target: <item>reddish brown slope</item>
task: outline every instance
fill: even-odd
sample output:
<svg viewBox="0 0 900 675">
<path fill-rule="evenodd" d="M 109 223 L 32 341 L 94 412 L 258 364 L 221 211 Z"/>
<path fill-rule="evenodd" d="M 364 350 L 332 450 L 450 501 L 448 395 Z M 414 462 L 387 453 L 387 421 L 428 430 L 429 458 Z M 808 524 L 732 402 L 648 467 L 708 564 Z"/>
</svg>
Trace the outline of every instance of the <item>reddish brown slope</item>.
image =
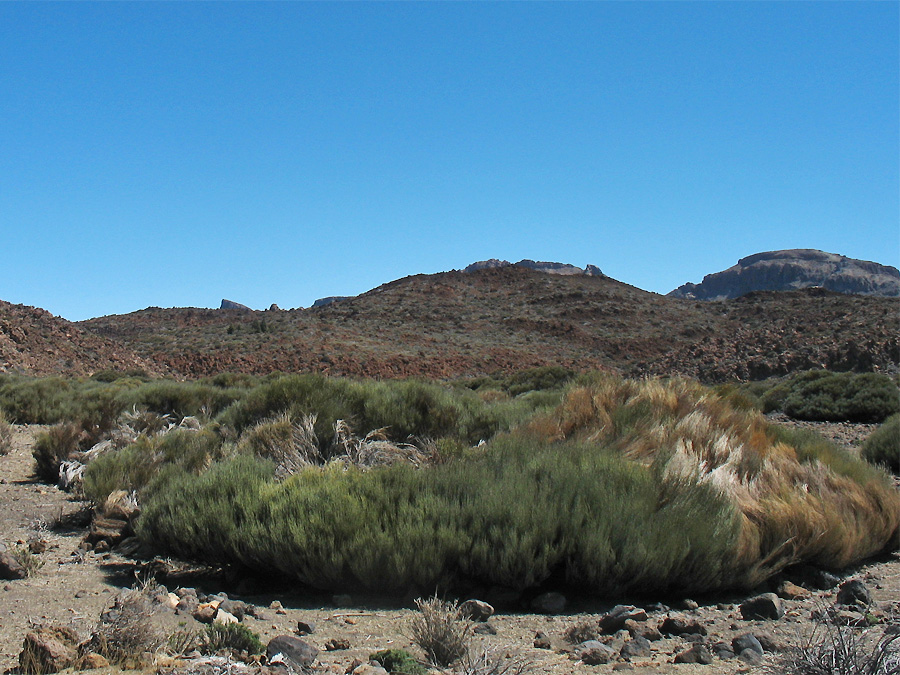
<svg viewBox="0 0 900 675">
<path fill-rule="evenodd" d="M 96 318 L 82 324 L 87 329 L 123 343 L 142 356 L 189 377 L 227 371 L 260 373 L 305 370 L 348 375 L 455 377 L 557 364 L 581 370 L 605 368 L 631 375 L 687 374 L 708 381 L 762 377 L 813 367 L 867 370 L 893 370 L 898 365 L 897 299 L 841 295 L 817 290 L 757 294 L 720 302 L 696 302 L 652 294 L 604 277 L 550 275 L 510 266 L 470 273 L 456 272 L 409 277 L 385 285 L 358 297 L 311 310 L 251 312 L 189 309 L 149 309 L 127 315 Z"/>
<path fill-rule="evenodd" d="M 37 376 L 56 374 L 84 376 L 106 369 L 125 371 L 135 369 L 157 375 L 160 371 L 160 367 L 136 356 L 133 351 L 119 343 L 101 337 L 63 319 L 54 316 L 42 309 L 0 301 L 0 372 L 13 372 Z"/>
</svg>

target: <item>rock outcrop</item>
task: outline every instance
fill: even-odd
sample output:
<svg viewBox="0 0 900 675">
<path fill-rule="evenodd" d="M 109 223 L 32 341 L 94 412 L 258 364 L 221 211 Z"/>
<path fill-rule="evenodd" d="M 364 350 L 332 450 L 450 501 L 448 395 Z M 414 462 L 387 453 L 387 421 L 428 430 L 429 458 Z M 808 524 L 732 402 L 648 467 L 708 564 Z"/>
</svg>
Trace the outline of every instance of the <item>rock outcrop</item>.
<svg viewBox="0 0 900 675">
<path fill-rule="evenodd" d="M 514 263 L 505 260 L 491 259 L 484 261 L 479 261 L 468 266 L 463 270 L 469 273 L 485 269 L 493 269 L 507 267 L 521 267 L 550 274 L 565 275 L 575 275 L 604 276 L 602 272 L 597 266 L 588 264 L 584 269 L 570 264 L 554 262 L 539 262 L 527 259 Z"/>
<path fill-rule="evenodd" d="M 220 309 L 249 311 L 252 311 L 250 307 L 227 299 L 222 299 Z"/>
<path fill-rule="evenodd" d="M 812 249 L 794 249 L 755 254 L 739 260 L 737 264 L 726 270 L 705 276 L 700 284 L 687 283 L 672 291 L 667 295 L 680 298 L 703 300 L 719 300 L 735 298 L 754 291 L 776 291 L 795 290 L 812 287 L 820 287 L 840 293 L 892 297 L 900 297 L 900 272 L 897 268 Z"/>
</svg>

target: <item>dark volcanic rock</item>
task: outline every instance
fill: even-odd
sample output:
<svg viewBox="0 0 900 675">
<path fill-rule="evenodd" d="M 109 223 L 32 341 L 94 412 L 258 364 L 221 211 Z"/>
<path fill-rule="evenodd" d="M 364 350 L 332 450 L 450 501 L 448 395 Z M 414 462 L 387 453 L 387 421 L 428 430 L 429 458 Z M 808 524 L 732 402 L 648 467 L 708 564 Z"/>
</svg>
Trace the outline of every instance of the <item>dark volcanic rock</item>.
<svg viewBox="0 0 900 675">
<path fill-rule="evenodd" d="M 700 284 L 687 283 L 667 294 L 674 297 L 702 300 L 720 300 L 738 297 L 754 291 L 774 291 L 793 290 L 818 286 L 839 293 L 895 297 L 900 296 L 900 271 L 893 267 L 810 249 L 795 249 L 755 254 L 742 259 L 734 266 L 726 270 L 705 276 Z"/>
<path fill-rule="evenodd" d="M 220 309 L 238 310 L 247 311 L 253 311 L 245 305 L 226 299 L 222 299 Z"/>
</svg>

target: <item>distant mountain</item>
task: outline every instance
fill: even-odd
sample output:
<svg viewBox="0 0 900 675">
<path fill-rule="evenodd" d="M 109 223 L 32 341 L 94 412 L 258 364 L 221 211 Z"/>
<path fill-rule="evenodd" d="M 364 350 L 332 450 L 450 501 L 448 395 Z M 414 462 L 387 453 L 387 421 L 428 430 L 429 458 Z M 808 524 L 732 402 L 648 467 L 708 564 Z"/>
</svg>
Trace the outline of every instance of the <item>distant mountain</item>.
<svg viewBox="0 0 900 675">
<path fill-rule="evenodd" d="M 551 274 L 566 275 L 604 276 L 600 269 L 593 265 L 588 265 L 583 269 L 570 264 L 554 262 L 538 262 L 527 259 L 514 263 L 505 260 L 492 259 L 484 261 L 480 261 L 467 266 L 464 271 L 469 273 L 485 269 L 494 269 L 508 267 L 521 267 Z"/>
<path fill-rule="evenodd" d="M 839 293 L 891 297 L 900 297 L 900 271 L 896 268 L 812 249 L 793 249 L 755 254 L 739 260 L 737 264 L 726 270 L 705 276 L 700 284 L 687 283 L 669 293 L 671 297 L 702 300 L 720 300 L 738 297 L 754 291 L 780 291 L 819 287 Z"/>
<path fill-rule="evenodd" d="M 247 311 L 251 311 L 251 308 L 245 305 L 226 299 L 222 299 L 220 309 L 235 310 Z"/>
</svg>

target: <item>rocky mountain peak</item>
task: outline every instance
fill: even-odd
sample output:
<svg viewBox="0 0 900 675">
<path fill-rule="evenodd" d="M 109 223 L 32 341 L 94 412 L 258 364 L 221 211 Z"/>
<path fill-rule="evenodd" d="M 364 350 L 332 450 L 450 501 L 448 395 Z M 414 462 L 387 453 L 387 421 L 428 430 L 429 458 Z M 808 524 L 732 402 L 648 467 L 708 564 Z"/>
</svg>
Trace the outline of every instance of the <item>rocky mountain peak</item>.
<svg viewBox="0 0 900 675">
<path fill-rule="evenodd" d="M 525 259 L 515 263 L 504 260 L 490 259 L 471 264 L 465 268 L 464 272 L 473 272 L 484 269 L 491 269 L 515 266 L 551 274 L 564 275 L 575 275 L 604 276 L 602 272 L 597 266 L 589 264 L 583 269 L 573 265 L 564 263 L 536 261 Z"/>
<path fill-rule="evenodd" d="M 759 253 L 740 259 L 737 264 L 723 271 L 707 275 L 700 284 L 687 283 L 667 294 L 673 297 L 702 300 L 720 300 L 738 297 L 754 291 L 781 291 L 817 287 L 841 293 L 891 297 L 900 297 L 900 271 L 893 267 L 813 249 L 791 249 Z"/>
</svg>

